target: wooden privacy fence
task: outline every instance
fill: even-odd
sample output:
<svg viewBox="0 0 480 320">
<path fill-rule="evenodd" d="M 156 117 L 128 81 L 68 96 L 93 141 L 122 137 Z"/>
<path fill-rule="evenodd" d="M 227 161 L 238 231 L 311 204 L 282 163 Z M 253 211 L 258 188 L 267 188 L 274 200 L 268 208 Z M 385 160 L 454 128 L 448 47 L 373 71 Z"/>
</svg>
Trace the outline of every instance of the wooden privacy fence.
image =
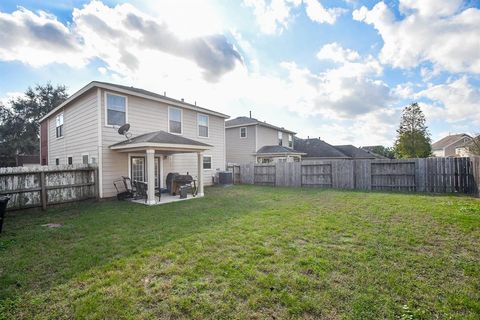
<svg viewBox="0 0 480 320">
<path fill-rule="evenodd" d="M 10 168 L 0 168 L 0 195 L 6 195 L 11 198 L 8 204 L 8 209 L 20 209 L 36 207 L 42 207 L 42 209 L 46 209 L 48 205 L 66 203 L 95 198 L 98 198 L 98 171 L 96 167 L 87 165 L 64 165 L 62 166 L 16 167 Z"/>
<path fill-rule="evenodd" d="M 240 166 L 240 183 L 250 184 L 276 186 L 312 187 L 348 189 L 422 192 L 475 194 L 480 197 L 480 157 L 471 157 L 469 158 L 437 158 L 394 160 L 321 160 L 315 161 L 305 160 L 301 162 L 283 162 L 271 164 L 248 164 Z"/>
</svg>

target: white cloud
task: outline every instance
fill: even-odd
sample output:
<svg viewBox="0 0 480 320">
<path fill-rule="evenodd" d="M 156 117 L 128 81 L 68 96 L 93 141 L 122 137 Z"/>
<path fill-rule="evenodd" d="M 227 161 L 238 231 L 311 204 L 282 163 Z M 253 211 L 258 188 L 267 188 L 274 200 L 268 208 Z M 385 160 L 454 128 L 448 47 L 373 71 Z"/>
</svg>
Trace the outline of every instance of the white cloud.
<svg viewBox="0 0 480 320">
<path fill-rule="evenodd" d="M 288 26 L 293 19 L 292 10 L 299 7 L 302 3 L 302 0 L 243 0 L 243 3 L 248 7 L 252 8 L 261 31 L 266 34 L 281 34 Z M 310 20 L 320 23 L 334 24 L 339 16 L 347 11 L 346 9 L 337 7 L 333 8 L 325 8 L 319 0 L 303 0 L 306 13 Z"/>
<path fill-rule="evenodd" d="M 37 67 L 53 62 L 64 63 L 74 67 L 80 67 L 85 65 L 87 61 L 82 52 L 74 33 L 66 26 L 57 20 L 54 16 L 42 11 L 36 14 L 20 6 L 16 11 L 10 14 L 0 12 L 0 60 L 9 61 L 17 60 L 31 65 Z"/>
<path fill-rule="evenodd" d="M 266 0 L 243 0 L 244 4 L 248 7 L 253 8 L 253 12 L 256 18 L 256 20 L 262 32 L 268 34 L 273 34 L 280 33 L 287 27 L 291 17 L 290 13 L 293 8 L 299 6 L 302 0 L 271 0 L 269 4 Z"/>
<path fill-rule="evenodd" d="M 317 58 L 321 60 L 331 60 L 335 62 L 339 62 L 354 61 L 360 58 L 359 54 L 355 51 L 350 49 L 345 49 L 335 42 L 324 45 L 317 54 Z"/>
<path fill-rule="evenodd" d="M 335 24 L 336 20 L 342 13 L 346 12 L 346 10 L 341 8 L 333 8 L 327 9 L 323 6 L 321 2 L 317 0 L 304 0 L 306 8 L 306 12 L 309 18 L 313 21 L 320 23 Z"/>
<path fill-rule="evenodd" d="M 432 86 L 418 93 L 417 97 L 421 98 L 422 97 L 427 98 L 432 101 L 432 104 L 425 104 L 425 111 L 428 117 L 435 119 L 441 119 L 450 122 L 455 122 L 467 120 L 480 123 L 480 89 L 470 84 L 467 76 L 463 76 L 457 80 L 447 83 Z"/>
<path fill-rule="evenodd" d="M 10 14 L 0 13 L 0 59 L 9 61 L 18 60 L 36 67 L 52 63 L 63 63 L 73 66 L 82 67 L 94 59 L 100 59 L 107 64 L 106 68 L 122 75 L 129 75 L 140 66 L 144 50 L 146 55 L 158 54 L 158 58 L 168 55 L 194 63 L 201 69 L 203 77 L 211 81 L 216 81 L 223 75 L 242 63 L 242 58 L 226 37 L 220 34 L 213 34 L 199 37 L 183 38 L 174 33 L 164 22 L 141 12 L 131 5 L 125 4 L 109 7 L 98 1 L 93 1 L 79 9 L 73 9 L 73 22 L 69 27 L 65 26 L 54 17 L 43 12 L 37 14 L 22 8 Z"/>
<path fill-rule="evenodd" d="M 418 66 L 422 62 L 429 61 L 433 63 L 434 69 L 445 70 L 452 72 L 463 72 L 480 73 L 480 10 L 476 8 L 470 8 L 462 10 L 460 6 L 461 2 L 456 0 L 448 1 L 437 1 L 433 0 L 423 1 L 404 0 L 400 2 L 400 7 L 405 16 L 402 20 L 397 21 L 393 13 L 384 2 L 379 2 L 369 11 L 365 6 L 353 12 L 353 18 L 374 26 L 382 37 L 384 44 L 380 54 L 381 61 L 400 68 L 409 68 Z"/>
</svg>

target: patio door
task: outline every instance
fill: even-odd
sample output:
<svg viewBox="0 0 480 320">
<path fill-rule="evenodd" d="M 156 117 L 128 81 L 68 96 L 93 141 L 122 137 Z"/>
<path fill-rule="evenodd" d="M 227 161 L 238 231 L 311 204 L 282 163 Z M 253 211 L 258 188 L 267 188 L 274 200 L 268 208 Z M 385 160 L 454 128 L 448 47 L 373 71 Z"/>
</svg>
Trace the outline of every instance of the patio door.
<svg viewBox="0 0 480 320">
<path fill-rule="evenodd" d="M 133 180 L 147 182 L 146 161 L 145 157 L 134 156 L 136 157 L 131 157 L 131 179 Z M 158 188 L 160 179 L 159 175 L 160 175 L 160 157 L 155 157 L 154 169 L 155 179 L 155 187 Z"/>
</svg>

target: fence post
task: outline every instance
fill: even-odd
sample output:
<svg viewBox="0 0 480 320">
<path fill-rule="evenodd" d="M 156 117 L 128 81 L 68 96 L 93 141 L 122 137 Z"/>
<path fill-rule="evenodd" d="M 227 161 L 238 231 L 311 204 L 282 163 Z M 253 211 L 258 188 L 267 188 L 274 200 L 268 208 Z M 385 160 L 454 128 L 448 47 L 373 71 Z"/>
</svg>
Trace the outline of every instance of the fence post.
<svg viewBox="0 0 480 320">
<path fill-rule="evenodd" d="M 40 174 L 41 196 L 42 211 L 47 209 L 47 197 L 45 173 L 44 171 L 41 171 Z"/>
<path fill-rule="evenodd" d="M 99 172 L 98 167 L 95 167 L 94 173 L 95 177 L 95 196 L 97 201 L 99 201 L 100 197 L 100 193 L 99 178 Z"/>
</svg>

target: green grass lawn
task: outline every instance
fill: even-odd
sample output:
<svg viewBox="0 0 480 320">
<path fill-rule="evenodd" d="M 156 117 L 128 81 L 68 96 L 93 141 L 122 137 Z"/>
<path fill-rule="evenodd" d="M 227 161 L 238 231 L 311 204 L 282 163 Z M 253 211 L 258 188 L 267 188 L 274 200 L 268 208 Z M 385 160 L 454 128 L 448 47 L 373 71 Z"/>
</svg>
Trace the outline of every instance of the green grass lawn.
<svg viewBox="0 0 480 320">
<path fill-rule="evenodd" d="M 228 188 L 208 188 L 203 199 L 150 207 L 123 202 L 84 203 L 42 212 L 38 211 L 9 213 L 0 238 L 0 319 L 84 319 L 220 318 L 277 319 L 283 318 L 332 319 L 480 319 L 480 200 L 464 197 L 301 189 L 237 186 Z M 60 222 L 61 228 L 49 228 L 41 225 Z"/>
</svg>

